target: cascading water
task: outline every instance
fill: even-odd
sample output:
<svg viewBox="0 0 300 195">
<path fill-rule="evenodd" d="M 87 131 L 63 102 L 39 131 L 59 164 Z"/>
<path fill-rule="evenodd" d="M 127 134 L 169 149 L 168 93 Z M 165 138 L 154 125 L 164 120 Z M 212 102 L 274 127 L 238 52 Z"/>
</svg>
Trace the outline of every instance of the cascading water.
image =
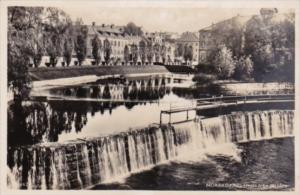
<svg viewBox="0 0 300 195">
<path fill-rule="evenodd" d="M 53 144 L 47 145 L 36 145 L 29 147 L 10 148 L 8 155 L 8 185 L 14 189 L 82 189 L 100 183 L 109 182 L 128 175 L 181 156 L 206 149 L 213 145 L 274 138 L 274 137 L 293 136 L 294 111 L 276 111 L 239 112 L 228 115 L 219 116 L 214 118 L 198 119 L 192 122 L 172 126 L 168 125 L 157 126 L 153 126 L 137 130 L 131 130 L 125 133 L 87 140 L 79 140 L 75 142 L 62 145 L 57 145 Z"/>
</svg>

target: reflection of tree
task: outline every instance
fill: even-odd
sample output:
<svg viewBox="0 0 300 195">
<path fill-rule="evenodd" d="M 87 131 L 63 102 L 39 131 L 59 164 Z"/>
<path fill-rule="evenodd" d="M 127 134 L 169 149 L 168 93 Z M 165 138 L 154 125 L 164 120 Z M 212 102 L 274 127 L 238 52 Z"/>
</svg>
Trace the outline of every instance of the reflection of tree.
<svg viewBox="0 0 300 195">
<path fill-rule="evenodd" d="M 38 105 L 38 107 L 35 111 L 31 105 L 30 105 L 26 108 L 25 108 L 20 104 L 22 103 L 17 101 L 8 108 L 8 145 L 25 144 L 31 144 L 40 139 L 41 139 L 41 136 L 45 131 L 46 124 L 46 120 L 42 120 L 42 119 L 37 120 L 37 118 L 44 117 L 43 112 L 44 110 L 42 105 Z M 45 121 L 44 123 L 41 123 L 41 121 Z"/>
<path fill-rule="evenodd" d="M 111 97 L 109 86 L 107 83 L 104 88 L 103 94 L 103 98 L 106 99 L 110 99 Z"/>
<path fill-rule="evenodd" d="M 63 133 L 67 133 L 71 132 L 73 127 L 76 132 L 80 132 L 87 123 L 87 113 L 93 113 L 100 112 L 103 114 L 107 109 L 111 115 L 112 111 L 123 103 L 101 102 L 87 102 L 55 101 L 51 101 L 47 103 L 43 102 L 30 102 L 25 105 L 21 105 L 21 103 L 16 103 L 10 106 L 8 110 L 8 146 L 33 144 L 45 141 L 50 142 L 54 142 L 58 141 L 59 135 Z M 137 103 L 133 103 L 130 107 L 132 108 Z"/>
</svg>

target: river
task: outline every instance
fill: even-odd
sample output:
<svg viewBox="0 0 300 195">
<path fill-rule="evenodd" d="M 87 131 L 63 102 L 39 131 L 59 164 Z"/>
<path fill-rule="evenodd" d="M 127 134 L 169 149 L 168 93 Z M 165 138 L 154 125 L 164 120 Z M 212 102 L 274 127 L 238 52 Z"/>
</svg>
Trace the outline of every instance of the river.
<svg viewBox="0 0 300 195">
<path fill-rule="evenodd" d="M 11 105 L 8 111 L 8 184 L 11 188 L 32 189 L 116 189 L 191 190 L 290 190 L 294 188 L 294 177 L 288 177 L 294 171 L 293 150 L 294 145 L 293 134 L 293 126 L 294 116 L 293 105 L 285 103 L 275 103 L 263 105 L 237 106 L 210 112 L 197 112 L 193 110 L 168 116 L 164 115 L 160 118 L 161 111 L 177 108 L 195 106 L 196 102 L 189 90 L 176 89 L 170 85 L 170 80 L 161 78 L 141 78 L 125 80 L 102 80 L 84 85 L 48 90 L 48 100 L 40 100 L 24 101 L 17 105 Z M 217 88 L 211 91 L 203 91 L 201 97 L 217 95 L 223 92 L 215 93 Z M 175 123 L 186 119 L 190 120 L 182 123 Z"/>
</svg>

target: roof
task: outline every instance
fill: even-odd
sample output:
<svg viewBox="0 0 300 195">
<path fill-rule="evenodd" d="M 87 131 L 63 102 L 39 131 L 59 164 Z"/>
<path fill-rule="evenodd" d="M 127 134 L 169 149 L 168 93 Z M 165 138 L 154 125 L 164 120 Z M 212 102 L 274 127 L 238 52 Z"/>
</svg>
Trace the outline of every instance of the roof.
<svg viewBox="0 0 300 195">
<path fill-rule="evenodd" d="M 100 26 L 91 25 L 87 25 L 88 31 L 88 35 L 94 36 L 93 35 L 97 34 L 101 36 L 107 37 L 111 37 L 115 38 L 116 37 L 120 38 L 124 38 L 132 40 L 142 39 L 141 38 L 140 36 L 129 35 L 125 33 L 123 32 L 125 31 L 119 29 L 119 31 L 116 26 L 115 29 L 110 27 L 109 28 Z"/>
<path fill-rule="evenodd" d="M 184 32 L 180 37 L 180 38 L 176 40 L 179 42 L 198 42 L 199 40 L 196 34 L 191 32 Z"/>
</svg>

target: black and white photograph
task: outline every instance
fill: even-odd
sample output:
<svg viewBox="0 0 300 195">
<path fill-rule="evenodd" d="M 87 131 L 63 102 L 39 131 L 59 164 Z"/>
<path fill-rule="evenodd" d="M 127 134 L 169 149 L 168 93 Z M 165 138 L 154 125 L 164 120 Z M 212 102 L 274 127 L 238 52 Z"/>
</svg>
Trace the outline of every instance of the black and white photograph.
<svg viewBox="0 0 300 195">
<path fill-rule="evenodd" d="M 250 2 L 240 0 L 234 1 L 214 1 L 209 3 L 204 1 L 57 1 L 50 2 L 34 1 L 6 1 L 1 2 L 1 168 L 1 194 L 54 192 L 68 190 L 104 193 L 116 191 L 123 193 L 150 191 L 156 193 L 169 191 L 173 193 L 195 191 L 200 192 L 289 192 L 296 195 L 299 191 L 299 122 L 297 96 L 299 84 L 299 25 L 299 0 Z"/>
</svg>

